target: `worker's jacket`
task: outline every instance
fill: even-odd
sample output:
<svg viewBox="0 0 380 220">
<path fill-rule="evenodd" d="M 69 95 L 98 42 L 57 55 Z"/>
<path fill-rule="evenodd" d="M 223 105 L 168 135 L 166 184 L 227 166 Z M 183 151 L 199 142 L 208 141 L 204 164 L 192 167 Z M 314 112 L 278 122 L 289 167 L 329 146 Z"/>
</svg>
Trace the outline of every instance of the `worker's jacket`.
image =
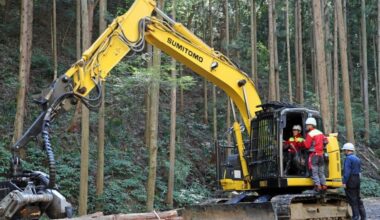
<svg viewBox="0 0 380 220">
<path fill-rule="evenodd" d="M 343 183 L 346 184 L 350 185 L 349 182 L 351 176 L 359 176 L 359 175 L 361 171 L 361 162 L 359 158 L 355 155 L 353 154 L 349 154 L 348 156 L 347 154 L 345 161 L 344 160 L 343 178 Z M 349 186 L 349 187 L 354 188 L 356 187 L 353 187 Z"/>
<path fill-rule="evenodd" d="M 288 152 L 293 153 L 295 153 L 299 151 L 299 149 L 303 147 L 304 145 L 303 143 L 305 139 L 303 138 L 301 134 L 298 134 L 297 136 L 289 138 L 289 140 L 285 143 L 290 146 L 291 145 L 293 145 L 294 146 L 296 150 L 295 150 L 291 147 L 288 148 Z"/>
<path fill-rule="evenodd" d="M 309 150 L 313 155 L 317 155 L 319 156 L 323 155 L 324 145 L 327 141 L 327 140 L 323 133 L 317 129 L 312 128 L 308 133 L 304 142 L 304 144 L 305 148 Z"/>
</svg>

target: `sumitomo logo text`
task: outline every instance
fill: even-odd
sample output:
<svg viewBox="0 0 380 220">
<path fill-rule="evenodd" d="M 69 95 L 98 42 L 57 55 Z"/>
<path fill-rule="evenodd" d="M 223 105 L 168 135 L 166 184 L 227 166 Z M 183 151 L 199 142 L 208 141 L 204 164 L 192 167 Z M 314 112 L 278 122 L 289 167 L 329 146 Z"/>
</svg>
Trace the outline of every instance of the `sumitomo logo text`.
<svg viewBox="0 0 380 220">
<path fill-rule="evenodd" d="M 199 61 L 199 62 L 203 62 L 203 57 L 200 56 L 194 52 L 177 42 L 170 38 L 170 37 L 167 39 L 167 43 L 171 44 L 172 46 L 181 51 L 185 53 L 189 56 Z"/>
</svg>

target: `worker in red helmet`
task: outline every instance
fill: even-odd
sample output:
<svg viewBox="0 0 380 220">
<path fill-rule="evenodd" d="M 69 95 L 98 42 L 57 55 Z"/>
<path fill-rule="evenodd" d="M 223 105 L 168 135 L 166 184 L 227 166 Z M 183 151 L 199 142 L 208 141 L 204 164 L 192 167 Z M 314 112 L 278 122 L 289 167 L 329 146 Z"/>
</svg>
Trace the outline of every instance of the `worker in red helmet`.
<svg viewBox="0 0 380 220">
<path fill-rule="evenodd" d="M 327 189 L 326 182 L 326 178 L 324 172 L 324 145 L 327 140 L 323 133 L 316 128 L 317 124 L 316 119 L 312 117 L 308 117 L 306 121 L 306 128 L 308 131 L 304 144 L 305 148 L 309 150 L 309 154 L 308 163 L 309 168 L 312 172 L 312 177 L 316 191 L 321 191 Z"/>
</svg>

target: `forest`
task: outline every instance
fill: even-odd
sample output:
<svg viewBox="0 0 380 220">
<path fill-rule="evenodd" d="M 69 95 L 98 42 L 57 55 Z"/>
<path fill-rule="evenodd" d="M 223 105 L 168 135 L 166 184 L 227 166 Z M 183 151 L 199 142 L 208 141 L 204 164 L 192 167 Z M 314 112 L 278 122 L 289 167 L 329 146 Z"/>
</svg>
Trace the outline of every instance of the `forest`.
<svg viewBox="0 0 380 220">
<path fill-rule="evenodd" d="M 129 53 L 116 65 L 102 85 L 101 105 L 92 112 L 81 103 L 66 113 L 57 116 L 51 124 L 51 144 L 54 150 L 57 172 L 56 180 L 59 189 L 74 206 L 76 216 L 100 211 L 109 214 L 171 209 L 201 202 L 212 197 L 220 188 L 217 177 L 216 148 L 222 146 L 231 147 L 234 141 L 230 133 L 234 118 L 229 99 L 222 90 L 164 52 L 147 44 L 141 53 Z M 325 134 L 337 133 L 340 146 L 347 142 L 355 143 L 364 164 L 363 173 L 362 192 L 365 197 L 380 197 L 380 53 L 380 1 L 335 0 L 157 0 L 157 7 L 176 21 L 181 23 L 213 49 L 222 53 L 252 79 L 262 102 L 288 103 L 320 111 Z M 41 108 L 35 102 L 42 90 L 48 88 L 51 82 L 68 70 L 115 19 L 128 11 L 135 0 L 0 0 L 0 134 L 0 172 L 3 179 L 7 177 L 12 156 L 11 148 L 39 115 Z M 48 160 L 42 147 L 43 140 L 37 136 L 20 151 L 24 169 L 48 172 Z"/>
</svg>

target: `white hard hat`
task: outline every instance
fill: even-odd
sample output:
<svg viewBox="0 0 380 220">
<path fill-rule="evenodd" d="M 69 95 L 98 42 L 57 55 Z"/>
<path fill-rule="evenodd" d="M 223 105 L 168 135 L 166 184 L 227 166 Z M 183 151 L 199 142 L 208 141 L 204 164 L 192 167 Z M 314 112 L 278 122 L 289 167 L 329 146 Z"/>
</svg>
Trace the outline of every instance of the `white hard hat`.
<svg viewBox="0 0 380 220">
<path fill-rule="evenodd" d="M 345 143 L 342 148 L 342 150 L 346 150 L 355 151 L 355 148 L 353 144 L 351 143 Z"/>
<path fill-rule="evenodd" d="M 302 131 L 302 129 L 300 125 L 294 125 L 292 129 L 295 130 Z"/>
<path fill-rule="evenodd" d="M 316 119 L 312 117 L 308 118 L 307 117 L 306 124 L 307 125 L 311 125 L 316 126 L 317 124 Z"/>
</svg>

